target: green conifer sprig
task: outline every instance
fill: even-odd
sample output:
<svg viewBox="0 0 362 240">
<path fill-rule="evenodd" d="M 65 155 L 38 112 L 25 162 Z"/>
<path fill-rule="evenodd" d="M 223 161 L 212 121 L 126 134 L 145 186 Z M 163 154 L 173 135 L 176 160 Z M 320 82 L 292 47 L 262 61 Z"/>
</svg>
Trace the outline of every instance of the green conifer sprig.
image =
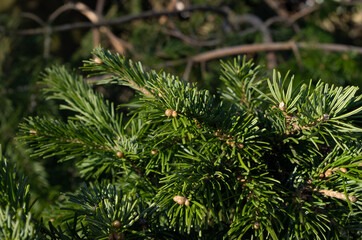
<svg viewBox="0 0 362 240">
<path fill-rule="evenodd" d="M 72 111 L 78 114 L 73 118 L 83 122 L 94 127 L 98 128 L 109 136 L 113 136 L 117 137 L 124 136 L 122 128 L 122 119 L 121 115 L 115 112 L 112 102 L 111 104 L 98 93 L 96 93 L 92 90 L 90 85 L 86 83 L 80 75 L 74 73 L 70 73 L 63 67 L 55 67 L 51 68 L 48 68 L 43 75 L 43 83 L 49 87 L 43 90 L 48 94 L 47 98 L 61 100 L 66 102 L 66 104 L 61 104 L 60 108 Z"/>
<path fill-rule="evenodd" d="M 123 164 L 122 160 L 117 156 L 117 152 L 121 151 L 129 156 L 137 154 L 138 145 L 123 135 L 119 138 L 115 139 L 101 132 L 100 129 L 93 126 L 87 126 L 84 122 L 70 121 L 66 123 L 56 120 L 52 120 L 37 117 L 33 118 L 28 118 L 26 123 L 21 125 L 21 127 L 25 134 L 18 139 L 26 141 L 31 145 L 36 144 L 37 148 L 32 155 L 35 157 L 43 157 L 48 158 L 56 155 L 60 161 L 67 161 L 75 158 L 79 167 L 80 173 L 84 176 L 90 177 L 92 172 L 96 177 L 105 172 L 110 172 L 113 167 L 121 168 Z"/>
<path fill-rule="evenodd" d="M 113 166 L 112 181 L 122 188 L 128 200 L 120 201 L 116 208 L 112 194 L 105 194 L 112 186 L 98 185 L 94 188 L 84 188 L 72 198 L 79 207 L 73 208 L 78 215 L 66 221 L 76 225 L 66 234 L 87 238 L 92 237 L 107 238 L 107 233 L 114 234 L 108 226 L 118 209 L 129 209 L 119 217 L 127 228 L 121 231 L 125 237 L 148 237 L 161 236 L 165 238 L 221 236 L 232 239 L 250 238 L 269 239 L 288 239 L 292 238 L 335 239 L 344 234 L 350 234 L 354 237 L 362 236 L 357 227 L 362 215 L 361 200 L 362 183 L 361 176 L 361 142 L 359 120 L 362 110 L 361 96 L 356 96 L 357 88 L 353 87 L 338 88 L 320 82 L 313 88 L 311 82 L 296 87 L 288 73 L 283 77 L 276 70 L 271 79 L 261 76 L 259 67 L 255 67 L 251 61 L 237 59 L 232 62 L 222 63 L 221 78 L 227 89 L 220 89 L 217 96 L 163 72 L 145 71 L 140 63 L 134 63 L 99 47 L 93 51 L 97 59 L 86 61 L 83 69 L 92 75 L 104 75 L 105 79 L 98 82 L 128 86 L 138 91 L 137 102 L 129 104 L 132 109 L 126 122 L 114 111 L 112 105 L 102 99 L 101 95 L 95 94 L 88 84 L 80 82 L 81 78 L 67 73 L 63 70 L 49 70 L 43 78 L 51 88 L 50 93 L 53 98 L 66 100 L 67 108 L 77 114 L 65 123 L 40 119 L 30 119 L 21 127 L 25 134 L 24 140 L 33 145 L 41 156 L 70 154 L 77 157 L 84 178 L 107 171 Z M 62 234 L 63 230 L 54 230 L 50 224 L 51 232 Z M 139 199 L 128 196 L 138 192 Z M 91 209 L 99 201 L 98 210 Z M 65 77 L 65 84 L 59 82 Z"/>
<path fill-rule="evenodd" d="M 33 203 L 31 203 L 29 188 L 26 177 L 18 174 L 15 167 L 12 166 L 2 155 L 1 144 L 0 147 L 0 238 L 3 239 L 26 239 L 24 240 L 38 239 L 40 233 L 37 232 L 37 226 L 30 211 Z"/>
<path fill-rule="evenodd" d="M 221 68 L 221 73 L 220 80 L 224 82 L 225 88 L 221 92 L 223 98 L 234 103 L 244 109 L 251 113 L 255 113 L 257 106 L 262 103 L 259 101 L 254 101 L 257 99 L 256 95 L 257 93 L 255 88 L 261 88 L 262 84 L 265 80 L 260 74 L 261 66 L 254 66 L 254 64 L 251 60 L 247 62 L 245 57 L 242 59 L 239 57 L 234 59 L 234 61 L 223 62 L 223 61 L 220 62 Z"/>
<path fill-rule="evenodd" d="M 1 190 L 0 203 L 2 207 L 9 205 L 10 209 L 15 212 L 19 209 L 23 209 L 24 213 L 27 214 L 31 207 L 29 188 L 26 177 L 18 174 L 15 167 L 12 167 L 2 155 L 1 146 L 0 147 L 0 182 Z"/>
<path fill-rule="evenodd" d="M 33 223 L 31 222 L 32 218 L 32 213 L 26 213 L 20 208 L 15 211 L 11 210 L 10 204 L 5 207 L 0 207 L 0 235 L 1 239 L 20 239 L 29 240 L 36 239 L 35 234 L 36 236 L 36 229 Z"/>
<path fill-rule="evenodd" d="M 78 193 L 69 195 L 69 201 L 75 203 L 78 208 L 64 208 L 73 211 L 78 218 L 85 220 L 81 222 L 85 225 L 88 232 L 87 234 L 90 238 L 97 239 L 101 237 L 105 237 L 114 232 L 121 233 L 124 231 L 128 231 L 132 232 L 132 227 L 140 217 L 140 210 L 137 206 L 139 205 L 139 201 L 136 197 L 127 196 L 113 186 L 104 183 L 102 184 L 92 184 L 88 187 L 87 185 L 83 185 Z M 113 226 L 114 221 L 119 221 L 122 226 Z"/>
<path fill-rule="evenodd" d="M 90 61 L 86 61 L 83 70 L 91 72 L 90 76 L 95 75 L 103 75 L 108 76 L 104 79 L 99 81 L 100 84 L 109 83 L 115 83 L 121 85 L 125 85 L 140 91 L 145 98 L 143 102 L 144 106 L 140 109 L 151 107 L 158 109 L 158 116 L 161 116 L 168 109 L 174 110 L 180 114 L 186 116 L 191 119 L 195 119 L 209 124 L 214 127 L 217 125 L 221 128 L 226 125 L 229 129 L 232 123 L 236 120 L 235 114 L 237 107 L 220 102 L 206 90 L 199 90 L 195 86 L 185 82 L 174 76 L 162 72 L 157 74 L 154 70 L 147 74 L 140 63 L 135 64 L 129 61 L 117 54 L 113 54 L 109 51 L 97 47 L 92 53 L 98 58 L 103 59 L 101 63 Z M 238 115 L 244 115 L 244 112 L 239 112 Z"/>
</svg>

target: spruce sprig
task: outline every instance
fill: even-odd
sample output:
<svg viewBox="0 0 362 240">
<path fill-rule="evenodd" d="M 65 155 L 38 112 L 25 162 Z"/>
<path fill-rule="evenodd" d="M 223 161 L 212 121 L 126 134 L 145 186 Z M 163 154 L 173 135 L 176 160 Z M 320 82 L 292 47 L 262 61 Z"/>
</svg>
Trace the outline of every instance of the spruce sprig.
<svg viewBox="0 0 362 240">
<path fill-rule="evenodd" d="M 270 79 L 260 74 L 261 69 L 250 61 L 238 59 L 223 63 L 220 78 L 226 86 L 215 95 L 177 77 L 161 72 L 147 71 L 139 64 L 99 47 L 94 50 L 95 60 L 86 60 L 83 69 L 91 75 L 99 75 L 105 78 L 96 84 L 116 84 L 130 87 L 138 92 L 137 101 L 128 105 L 131 109 L 127 120 L 123 119 L 101 95 L 94 92 L 82 78 L 63 69 L 54 68 L 47 71 L 43 80 L 51 87 L 48 91 L 52 99 L 65 100 L 64 108 L 76 113 L 66 122 L 31 117 L 22 125 L 23 139 L 34 147 L 38 156 L 48 156 L 59 155 L 65 159 L 75 158 L 85 179 L 95 174 L 100 177 L 102 172 L 113 171 L 112 180 L 124 190 L 125 199 L 116 203 L 112 185 L 96 185 L 90 188 L 83 186 L 80 192 L 71 198 L 79 207 L 71 209 L 76 213 L 74 219 L 65 219 L 74 226 L 67 234 L 87 238 L 106 238 L 108 234 L 115 236 L 110 223 L 117 218 L 122 219 L 124 237 L 150 237 L 161 236 L 165 238 L 191 237 L 201 238 L 220 236 L 227 238 L 289 239 L 294 238 L 335 239 L 346 234 L 361 237 L 361 231 L 357 226 L 362 215 L 361 200 L 362 183 L 361 176 L 361 131 L 362 97 L 357 95 L 357 87 L 336 87 L 320 82 L 314 87 L 311 81 L 296 87 L 292 76 L 275 71 Z M 63 230 L 49 226 L 51 233 L 62 234 Z M 114 214 L 121 209 L 129 209 L 121 215 Z M 137 199 L 130 195 L 139 193 Z"/>
</svg>

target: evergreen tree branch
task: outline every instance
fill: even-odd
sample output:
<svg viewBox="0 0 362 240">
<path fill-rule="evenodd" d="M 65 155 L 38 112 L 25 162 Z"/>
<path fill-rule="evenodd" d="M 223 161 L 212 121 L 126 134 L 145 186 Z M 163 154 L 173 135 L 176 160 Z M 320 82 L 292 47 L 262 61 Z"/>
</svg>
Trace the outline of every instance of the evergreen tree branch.
<svg viewBox="0 0 362 240">
<path fill-rule="evenodd" d="M 32 206 L 30 199 L 29 186 L 27 183 L 27 178 L 18 174 L 15 167 L 12 167 L 2 155 L 1 144 L 0 147 L 0 239 L 26 239 L 24 240 L 40 239 L 40 234 L 36 231 L 38 230 L 30 210 Z"/>
<path fill-rule="evenodd" d="M 104 172 L 108 172 L 114 167 L 121 168 L 125 156 L 133 158 L 138 158 L 137 154 L 139 150 L 137 144 L 123 135 L 116 139 L 113 139 L 101 132 L 95 127 L 90 127 L 81 122 L 77 122 L 69 121 L 66 123 L 54 120 L 48 120 L 40 118 L 28 118 L 27 123 L 21 124 L 21 130 L 24 135 L 18 138 L 32 146 L 36 146 L 35 152 L 32 156 L 50 157 L 55 155 L 59 157 L 61 161 L 66 161 L 72 159 L 77 159 L 78 165 L 83 176 L 91 177 L 90 173 L 97 177 Z"/>
<path fill-rule="evenodd" d="M 82 80 L 84 79 L 76 74 L 67 72 L 64 67 L 54 67 L 46 69 L 46 73 L 43 76 L 43 83 L 47 84 L 49 88 L 45 88 L 44 91 L 49 94 L 48 99 L 54 99 L 63 100 L 68 104 L 66 105 L 62 104 L 60 108 L 77 112 L 76 119 L 100 129 L 101 132 L 108 133 L 110 136 L 121 137 L 123 133 L 122 126 L 122 117 L 114 111 L 113 104 L 109 104 L 107 100 L 105 101 L 101 95 L 97 93 L 94 93 L 90 86 Z"/>
<path fill-rule="evenodd" d="M 355 46 L 340 44 L 313 43 L 298 42 L 290 41 L 287 42 L 262 43 L 260 44 L 248 44 L 236 46 L 221 48 L 198 54 L 193 56 L 189 58 L 189 61 L 196 62 L 205 62 L 214 59 L 223 58 L 221 57 L 231 56 L 244 53 L 250 53 L 270 51 L 280 51 L 291 50 L 295 48 L 295 47 L 305 49 L 315 49 L 327 51 L 340 52 L 347 52 L 351 51 L 362 55 L 362 48 Z"/>
<path fill-rule="evenodd" d="M 155 12 L 157 11 L 152 11 L 129 15 L 117 18 L 107 21 L 102 21 L 95 23 L 85 22 L 81 22 L 70 24 L 66 24 L 55 26 L 52 30 L 53 32 L 66 31 L 74 29 L 85 28 L 91 28 L 96 27 L 117 25 L 121 24 L 140 19 L 152 18 L 164 16 L 171 16 L 180 14 L 188 12 L 207 11 L 213 12 L 222 16 L 226 17 L 227 13 L 222 9 L 217 7 L 205 6 L 192 6 L 194 7 L 186 8 L 182 10 L 168 11 L 170 10 Z M 44 34 L 44 28 L 36 28 L 32 29 L 21 30 L 16 33 L 22 35 L 29 35 Z"/>
</svg>

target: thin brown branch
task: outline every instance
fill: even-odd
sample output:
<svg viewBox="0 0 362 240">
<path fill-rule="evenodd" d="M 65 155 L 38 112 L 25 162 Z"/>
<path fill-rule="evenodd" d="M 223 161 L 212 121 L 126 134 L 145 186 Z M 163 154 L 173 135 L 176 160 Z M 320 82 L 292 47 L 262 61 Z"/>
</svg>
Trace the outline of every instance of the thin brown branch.
<svg viewBox="0 0 362 240">
<path fill-rule="evenodd" d="M 86 5 L 83 3 L 79 2 L 77 3 L 71 3 L 64 5 L 53 13 L 51 16 L 52 18 L 53 19 L 63 12 L 67 10 L 72 10 L 70 9 L 76 10 L 78 11 L 89 19 L 92 23 L 96 24 L 102 21 L 103 17 L 92 10 Z M 104 33 L 108 37 L 111 44 L 113 45 L 117 52 L 124 53 L 125 49 L 125 47 L 131 48 L 131 45 L 122 40 L 115 35 L 110 31 L 108 27 L 104 26 L 100 26 L 100 32 Z M 98 45 L 99 37 L 99 31 L 98 29 L 94 29 L 93 34 L 95 38 L 94 44 Z"/>
<path fill-rule="evenodd" d="M 74 9 L 77 10 L 85 16 L 93 23 L 97 23 L 101 20 L 99 16 L 92 10 L 86 5 L 83 3 L 79 2 L 75 4 L 74 5 Z"/>
<path fill-rule="evenodd" d="M 359 54 L 362 54 L 362 47 L 352 46 L 353 45 L 335 44 L 330 44 L 316 43 L 310 44 L 312 43 L 297 43 L 297 46 L 300 48 L 317 49 L 326 51 L 339 52 L 346 52 L 350 51 L 355 52 Z"/>
<path fill-rule="evenodd" d="M 41 18 L 34 14 L 32 13 L 24 12 L 19 15 L 22 17 L 27 18 L 32 20 L 38 23 L 39 25 L 44 26 L 45 24 L 45 23 Z"/>
<path fill-rule="evenodd" d="M 192 69 L 193 63 L 192 59 L 191 61 L 190 59 L 187 63 L 183 76 L 183 79 L 186 81 L 190 80 L 189 79 L 190 74 Z"/>
<path fill-rule="evenodd" d="M 289 42 L 284 42 L 280 43 L 273 43 L 253 44 L 249 44 L 230 47 L 222 48 L 202 53 L 191 57 L 192 61 L 197 62 L 207 61 L 212 59 L 219 58 L 227 56 L 240 54 L 243 53 L 251 53 L 265 51 L 272 51 L 289 50 L 291 47 Z"/>
<path fill-rule="evenodd" d="M 265 21 L 266 26 L 269 26 L 277 22 L 283 22 L 287 24 L 287 25 L 291 25 L 301 18 L 303 18 L 315 11 L 319 9 L 319 5 L 316 5 L 312 7 L 305 8 L 291 15 L 287 18 L 285 18 L 281 16 L 275 16 L 270 18 Z"/>
<path fill-rule="evenodd" d="M 67 11 L 75 9 L 74 8 L 74 6 L 75 4 L 71 2 L 66 4 L 65 4 L 55 10 L 48 18 L 48 22 L 52 22 L 59 16 L 63 13 Z"/>
<path fill-rule="evenodd" d="M 291 24 L 295 22 L 299 19 L 304 17 L 319 9 L 319 5 L 315 4 L 314 6 L 310 7 L 303 8 L 303 9 L 291 15 L 288 19 L 288 23 Z"/>
<path fill-rule="evenodd" d="M 284 18 L 288 18 L 289 16 L 289 12 L 283 8 L 278 0 L 264 0 L 269 6 L 271 8 L 280 16 Z"/>
<path fill-rule="evenodd" d="M 217 45 L 221 43 L 221 41 L 220 39 L 216 39 L 207 41 L 201 41 L 188 36 L 182 33 L 181 31 L 177 30 L 164 30 L 164 33 L 180 39 L 187 44 L 199 47 L 209 47 Z"/>
<path fill-rule="evenodd" d="M 260 31 L 264 43 L 271 43 L 273 42 L 271 34 L 268 28 L 262 20 L 256 16 L 251 14 L 234 15 L 230 14 L 231 17 L 230 17 L 229 21 L 234 25 L 239 25 L 245 23 L 245 22 L 251 24 L 256 29 Z M 267 52 L 267 63 L 268 61 L 267 67 L 270 69 L 274 68 L 277 66 L 277 62 L 275 53 L 271 52 Z"/>
<path fill-rule="evenodd" d="M 347 200 L 347 199 L 352 202 L 356 202 L 357 200 L 358 199 L 354 196 L 347 195 L 341 192 L 333 191 L 334 190 L 318 189 L 314 189 L 314 191 L 324 195 L 327 196 L 340 199 L 343 200 Z"/>
<path fill-rule="evenodd" d="M 99 46 L 99 45 L 101 41 L 101 34 L 99 28 L 94 28 L 92 29 L 93 47 Z M 104 7 L 105 1 L 106 0 L 97 0 L 95 11 L 95 12 L 99 17 L 103 19 L 103 15 L 102 15 Z"/>
<path fill-rule="evenodd" d="M 292 45 L 292 50 L 297 62 L 299 68 L 302 68 L 303 67 L 301 55 L 300 56 L 299 50 L 296 44 L 294 43 L 296 42 L 291 42 L 295 44 Z"/>
<path fill-rule="evenodd" d="M 290 16 L 290 17 L 286 19 L 278 15 L 270 18 L 265 21 L 264 23 L 267 28 L 274 24 L 278 22 L 282 22 L 287 24 L 289 26 L 295 23 L 298 19 L 302 18 L 315 11 L 320 8 L 318 7 L 320 6 L 316 5 L 315 6 L 307 8 L 305 8 L 302 10 Z M 243 37 L 247 35 L 251 34 L 259 30 L 260 29 L 256 26 L 254 26 L 250 28 L 243 31 L 238 34 L 239 36 Z"/>
<path fill-rule="evenodd" d="M 96 23 L 88 22 L 81 22 L 61 25 L 53 27 L 52 31 L 55 32 L 68 31 L 68 30 L 84 28 L 90 28 L 104 26 L 118 25 L 140 19 L 155 18 L 165 15 L 166 16 L 170 16 L 177 15 L 181 13 L 190 12 L 203 11 L 207 12 L 207 11 L 216 13 L 225 17 L 227 16 L 227 13 L 221 9 L 216 7 L 200 6 L 196 6 L 194 7 L 186 8 L 183 10 L 168 11 L 164 11 L 154 12 L 156 11 L 145 12 L 138 14 L 127 15 L 127 16 L 117 18 L 107 21 L 102 20 Z M 16 34 L 23 35 L 33 35 L 44 34 L 44 28 L 35 28 L 33 29 L 18 30 Z"/>
<path fill-rule="evenodd" d="M 95 11 L 97 15 L 101 15 L 103 11 L 105 2 L 105 0 L 97 0 Z"/>
<path fill-rule="evenodd" d="M 194 62 L 201 62 L 206 61 L 217 58 L 245 53 L 250 53 L 270 51 L 276 51 L 291 50 L 295 47 L 305 49 L 315 49 L 327 51 L 338 52 L 342 52 L 353 51 L 359 54 L 362 54 L 362 47 L 350 46 L 351 45 L 335 44 L 311 43 L 299 43 L 290 41 L 288 42 L 280 42 L 257 44 L 249 44 L 230 47 L 223 48 L 210 51 L 199 54 L 191 57 L 190 59 Z"/>
<path fill-rule="evenodd" d="M 45 29 L 44 36 L 44 50 L 43 55 L 44 59 L 47 59 L 49 57 L 50 53 L 51 40 L 51 36 L 52 32 L 50 27 L 51 26 L 47 25 L 43 28 Z"/>
<path fill-rule="evenodd" d="M 99 28 L 93 28 L 92 31 L 93 48 L 94 47 L 99 46 L 101 42 L 101 34 Z M 103 16 L 102 14 L 104 6 L 105 0 L 97 0 L 96 9 L 95 8 L 95 13 L 102 18 L 103 18 Z"/>
</svg>

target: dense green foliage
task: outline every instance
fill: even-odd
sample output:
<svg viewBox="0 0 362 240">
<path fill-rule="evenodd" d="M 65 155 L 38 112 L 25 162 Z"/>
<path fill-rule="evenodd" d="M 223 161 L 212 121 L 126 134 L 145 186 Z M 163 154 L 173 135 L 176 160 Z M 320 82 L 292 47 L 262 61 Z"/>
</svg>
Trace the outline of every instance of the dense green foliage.
<svg viewBox="0 0 362 240">
<path fill-rule="evenodd" d="M 361 31 L 362 6 L 358 1 L 334 0 L 303 1 L 261 0 L 234 1 L 230 0 L 142 0 L 120 1 L 89 0 L 85 1 L 37 0 L 27 1 L 1 0 L 0 5 L 0 134 L 0 144 L 7 161 L 5 169 L 12 169 L 16 164 L 16 174 L 11 176 L 14 182 L 23 182 L 21 175 L 27 176 L 26 183 L 31 186 L 26 198 L 35 203 L 29 212 L 17 212 L 21 207 L 1 204 L 2 218 L 9 230 L 31 219 L 24 233 L 30 234 L 35 228 L 48 235 L 76 238 L 70 232 L 81 229 L 79 225 L 62 226 L 60 230 L 48 225 L 50 219 L 56 227 L 65 219 L 73 218 L 72 212 L 59 209 L 64 208 L 79 209 L 83 206 L 68 201 L 62 192 L 75 192 L 85 180 L 90 191 L 113 191 L 111 195 L 134 200 L 133 193 L 142 196 L 132 210 L 140 219 L 147 218 L 154 234 L 175 236 L 175 221 L 167 223 L 168 215 L 156 215 L 148 209 L 156 196 L 166 204 L 173 192 L 173 182 L 184 181 L 192 171 L 195 175 L 192 181 L 209 181 L 223 189 L 220 199 L 226 197 L 229 202 L 235 200 L 233 187 L 239 186 L 229 181 L 234 175 L 220 171 L 221 183 L 206 173 L 226 168 L 235 173 L 240 180 L 246 177 L 232 167 L 246 162 L 233 159 L 239 151 L 230 152 L 230 148 L 239 149 L 240 159 L 245 155 L 258 165 L 257 172 L 267 172 L 276 182 L 265 182 L 273 193 L 288 194 L 289 188 L 278 190 L 273 189 L 286 181 L 291 186 L 300 189 L 299 195 L 315 194 L 318 187 L 311 191 L 302 182 L 317 172 L 324 173 L 331 167 L 319 165 L 318 155 L 327 162 L 342 158 L 349 177 L 360 178 L 360 172 L 346 167 L 351 162 L 358 161 L 350 157 L 359 155 L 361 119 L 360 114 L 362 36 Z M 294 42 L 294 47 L 286 50 L 248 52 L 245 59 L 252 59 L 256 63 L 230 60 L 235 53 L 200 61 L 190 61 L 194 56 L 229 47 Z M 105 54 L 102 64 L 89 63 L 85 67 L 86 74 L 94 73 L 94 77 L 83 79 L 78 70 L 71 72 L 65 69 L 79 69 L 83 59 L 89 59 L 92 47 L 100 45 L 115 52 L 120 51 L 129 59 L 140 61 L 155 72 L 144 70 L 138 63 L 133 65 L 121 57 L 117 61 L 113 55 Z M 225 206 L 214 207 L 212 202 L 199 203 L 215 212 L 207 212 L 209 233 L 202 229 L 205 238 L 221 227 L 218 237 L 227 234 L 239 235 L 238 231 L 230 230 L 226 221 L 236 217 L 231 211 L 224 218 Z M 20 144 L 14 139 L 25 116 L 29 132 L 37 129 L 55 134 L 46 137 L 33 134 L 27 139 L 34 147 Z M 128 19 L 123 22 L 107 25 L 108 33 L 100 28 L 93 28 L 86 11 L 98 13 L 105 22 Z M 303 167 L 303 177 L 296 177 L 297 184 L 286 176 L 294 170 L 279 155 Z M 204 183 L 197 186 L 183 186 L 177 194 L 188 191 L 189 197 L 195 199 L 195 190 L 212 188 Z M 127 237 L 131 233 L 137 235 L 144 224 L 127 225 Z M 319 190 L 332 189 L 340 193 L 345 191 L 329 180 Z M 177 110 L 177 120 L 171 116 L 166 120 L 160 116 L 167 109 Z M 319 44 L 342 44 L 347 47 L 341 51 L 334 48 L 322 49 Z M 231 162 L 201 165 L 209 161 L 220 161 L 226 157 Z M 100 80 L 98 73 L 111 74 L 111 78 Z M 259 166 L 260 159 L 271 158 L 269 164 Z M 132 160 L 129 167 L 117 154 Z M 343 174 L 334 164 L 333 176 Z M 185 164 L 184 168 L 175 167 L 174 161 Z M 174 12 L 166 15 L 151 15 L 156 12 Z M 102 186 L 92 182 L 108 179 Z M 166 100 L 156 100 L 151 97 L 164 96 Z M 181 77 L 172 77 L 162 72 L 169 72 Z M 40 94 L 43 88 L 47 94 L 47 99 Z M 151 225 L 162 221 L 162 228 Z M 294 74 L 291 86 L 291 74 L 286 74 L 290 69 Z M 320 197 L 332 192 L 322 192 L 316 194 Z M 310 46 L 303 49 L 298 43 L 304 43 Z M 190 235 L 194 236 L 197 229 L 191 228 Z M 189 147 L 180 149 L 180 141 Z M 271 198 L 273 203 L 281 204 L 278 199 Z M 338 232 L 348 239 L 348 232 Z M 195 169 L 193 161 L 198 161 L 199 168 Z M 63 63 L 66 67 L 49 67 Z M 206 211 L 196 209 L 202 217 Z M 238 206 L 249 206 L 238 200 Z M 1 188 L 1 194 L 10 190 Z M 86 230 L 79 235 L 91 234 Z M 281 77 L 273 68 L 283 73 Z M 183 7 L 194 11 L 182 11 Z M 88 26 L 79 28 L 78 23 Z M 59 103 L 64 110 L 58 111 Z M 350 196 L 359 196 L 357 191 Z M 270 169 L 281 169 L 276 173 Z M 284 204 L 290 204 L 282 197 Z"/>
<path fill-rule="evenodd" d="M 263 75 L 260 67 L 239 58 L 221 63 L 221 79 L 225 85 L 216 95 L 164 72 L 146 71 L 140 63 L 136 63 L 98 47 L 94 52 L 95 60 L 85 61 L 83 70 L 89 74 L 103 76 L 96 84 L 126 85 L 137 91 L 137 99 L 127 104 L 131 111 L 125 118 L 115 110 L 115 106 L 92 89 L 94 82 L 88 84 L 79 74 L 69 72 L 63 67 L 48 68 L 41 79 L 48 87 L 45 91 L 50 99 L 62 100 L 60 108 L 73 112 L 66 121 L 50 119 L 46 117 L 30 117 L 21 126 L 22 134 L 19 138 L 32 148 L 36 158 L 55 157 L 63 162 L 74 161 L 81 176 L 87 183 L 74 193 L 68 193 L 57 209 L 48 213 L 49 227 L 34 219 L 40 238 L 71 239 L 180 239 L 254 239 L 357 239 L 361 237 L 362 157 L 361 131 L 362 95 L 356 95 L 357 87 L 337 87 L 320 81 L 315 87 L 309 82 L 294 87 L 292 76 L 275 71 L 271 79 Z"/>
</svg>

